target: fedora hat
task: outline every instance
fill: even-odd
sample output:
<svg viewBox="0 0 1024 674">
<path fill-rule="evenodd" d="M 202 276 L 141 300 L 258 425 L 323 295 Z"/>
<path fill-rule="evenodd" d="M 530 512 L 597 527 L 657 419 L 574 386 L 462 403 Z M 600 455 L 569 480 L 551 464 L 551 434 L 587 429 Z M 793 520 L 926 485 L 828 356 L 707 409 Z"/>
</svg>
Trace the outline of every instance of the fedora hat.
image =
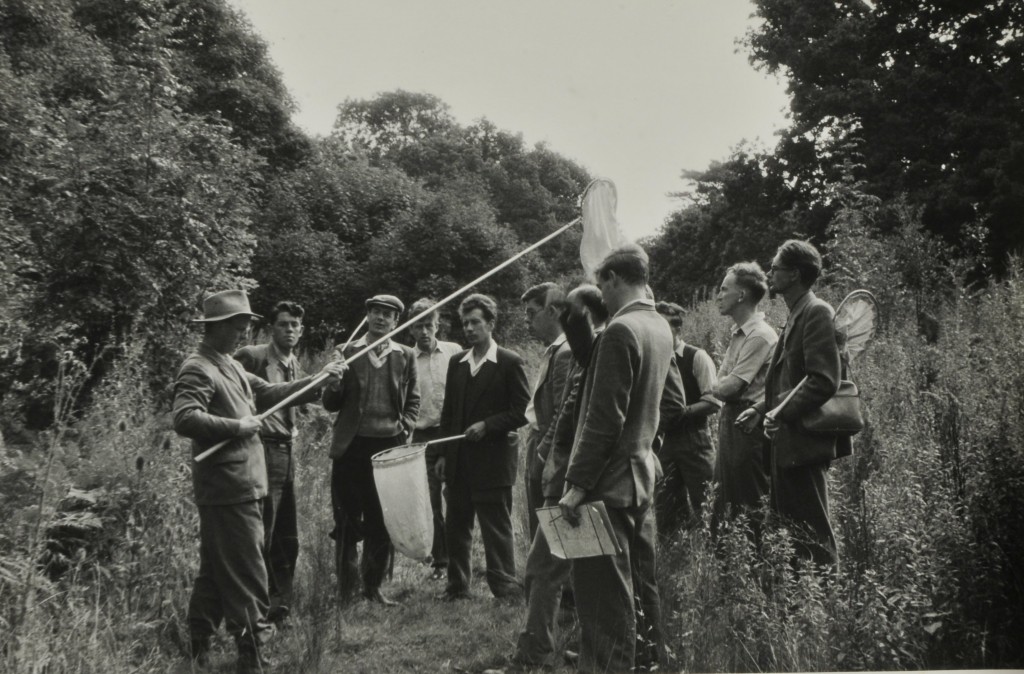
<svg viewBox="0 0 1024 674">
<path fill-rule="evenodd" d="M 395 310 L 401 315 L 404 311 L 404 304 L 396 297 L 392 295 L 381 294 L 371 297 L 364 302 L 367 309 L 375 305 Z"/>
<path fill-rule="evenodd" d="M 256 318 L 263 318 L 251 311 L 248 298 L 244 290 L 226 290 L 207 296 L 203 301 L 203 318 L 193 320 L 192 322 L 215 322 L 225 320 L 240 315 L 246 315 Z"/>
</svg>

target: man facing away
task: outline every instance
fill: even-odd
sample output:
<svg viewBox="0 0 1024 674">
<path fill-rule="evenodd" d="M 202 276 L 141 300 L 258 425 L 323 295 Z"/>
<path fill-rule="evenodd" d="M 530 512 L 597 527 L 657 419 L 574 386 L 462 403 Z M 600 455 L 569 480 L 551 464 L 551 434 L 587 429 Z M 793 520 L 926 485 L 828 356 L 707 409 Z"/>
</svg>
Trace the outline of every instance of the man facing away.
<svg viewBox="0 0 1024 674">
<path fill-rule="evenodd" d="M 346 604 L 354 598 L 360 579 L 363 598 L 386 605 L 395 604 L 380 591 L 390 557 L 391 545 L 374 479 L 371 459 L 374 454 L 406 443 L 415 425 L 420 405 L 415 352 L 410 348 L 388 339 L 352 363 L 348 378 L 324 390 L 322 399 L 325 410 L 337 412 L 330 454 L 332 461 L 332 503 L 335 522 L 336 562 L 341 602 Z M 377 295 L 366 300 L 367 334 L 343 350 L 346 359 L 394 331 L 404 306 L 398 298 L 390 295 Z M 363 540 L 362 559 L 358 560 L 357 544 Z"/>
<path fill-rule="evenodd" d="M 681 376 L 685 404 L 677 412 L 676 418 L 670 425 L 663 420 L 664 439 L 658 452 L 665 478 L 659 484 L 655 501 L 657 510 L 657 527 L 663 541 L 674 532 L 680 523 L 689 528 L 698 525 L 706 489 L 713 476 L 714 448 L 710 433 L 710 417 L 719 411 L 721 404 L 712 393 L 716 378 L 716 369 L 713 361 L 706 351 L 684 342 L 682 332 L 685 309 L 675 303 L 657 302 L 656 309 L 668 322 L 673 333 L 675 361 Z"/>
<path fill-rule="evenodd" d="M 838 562 L 836 542 L 828 511 L 827 471 L 832 460 L 851 454 L 851 439 L 847 436 L 811 433 L 803 428 L 801 421 L 807 414 L 819 408 L 838 391 L 841 375 L 841 363 L 834 322 L 834 311 L 828 303 L 817 298 L 811 290 L 821 271 L 821 256 L 811 243 L 790 239 L 779 247 L 769 270 L 769 288 L 773 295 L 781 295 L 789 310 L 789 317 L 772 355 L 766 378 L 765 399 L 742 413 L 738 422 L 750 424 L 754 418 L 763 419 L 765 433 L 771 440 L 770 477 L 770 501 L 772 510 L 795 525 L 796 551 L 800 557 L 826 569 L 834 568 Z M 777 407 L 791 390 L 806 378 L 806 382 L 774 419 L 765 415 Z"/>
<path fill-rule="evenodd" d="M 767 455 L 765 437 L 759 432 L 754 432 L 754 418 L 743 425 L 737 425 L 737 420 L 743 411 L 763 402 L 766 378 L 772 352 L 778 340 L 776 332 L 766 323 L 764 315 L 756 310 L 767 291 L 767 277 L 756 262 L 743 262 L 729 267 L 715 299 L 719 313 L 733 320 L 730 340 L 720 370 L 714 393 L 724 403 L 719 424 L 719 447 L 715 470 L 715 479 L 719 486 L 715 506 L 716 522 L 742 509 L 757 511 L 763 496 L 768 493 Z"/>
<path fill-rule="evenodd" d="M 437 340 L 438 316 L 436 309 L 411 325 L 409 331 L 415 342 L 416 365 L 420 394 L 420 408 L 413 437 L 415 442 L 427 442 L 440 438 L 440 423 L 449 359 L 463 349 L 458 343 Z M 448 555 L 445 541 L 442 481 L 435 469 L 437 461 L 443 454 L 443 445 L 435 444 L 426 447 L 426 463 L 429 495 L 433 519 L 433 541 L 431 550 L 432 580 L 440 580 L 445 578 L 448 561 Z M 410 314 L 417 316 L 435 306 L 434 301 L 425 298 L 416 301 L 410 308 Z"/>
<path fill-rule="evenodd" d="M 652 449 L 659 423 L 659 407 L 672 361 L 672 333 L 667 323 L 656 313 L 653 301 L 645 299 L 649 260 L 641 248 L 632 245 L 613 250 L 595 270 L 599 288 L 612 318 L 595 345 L 580 396 L 580 417 L 565 479 L 566 491 L 558 505 L 569 522 L 579 521 L 578 507 L 585 502 L 602 501 L 605 505 L 622 553 L 615 555 L 572 560 L 574 593 L 580 625 L 580 670 L 586 672 L 628 672 L 634 668 L 636 649 L 633 557 L 640 547 L 655 550 L 653 527 L 645 526 L 653 498 L 657 461 Z"/>
<path fill-rule="evenodd" d="M 268 577 L 263 555 L 264 537 L 261 503 L 268 491 L 264 449 L 257 434 L 262 424 L 255 415 L 258 404 L 266 409 L 311 383 L 310 377 L 289 383 L 272 384 L 245 371 L 230 355 L 247 336 L 253 315 L 244 291 L 232 290 L 212 294 L 203 301 L 204 317 L 194 322 L 204 323 L 204 337 L 197 350 L 186 358 L 177 375 L 173 408 L 174 430 L 191 440 L 193 457 L 227 439 L 228 444 L 201 462 L 191 462 L 195 500 L 199 514 L 200 538 L 200 564 L 188 607 L 192 659 L 201 666 L 206 664 L 212 635 L 223 620 L 238 649 L 237 672 L 257 672 L 269 664 L 262 654 L 262 645 L 273 629 L 266 619 L 269 608 Z M 321 372 L 339 381 L 347 368 L 341 363 L 329 363 Z M 315 391 L 297 399 L 293 405 L 316 399 Z"/>
<path fill-rule="evenodd" d="M 492 338 L 497 316 L 497 305 L 491 297 L 473 293 L 463 300 L 459 308 L 464 334 L 470 348 L 450 359 L 446 380 L 446 391 L 441 419 L 441 433 L 446 436 L 465 434 L 464 440 L 444 444 L 444 456 L 435 464 L 438 475 L 443 474 L 448 491 L 448 510 L 445 523 L 449 560 L 447 584 L 443 598 L 450 600 L 468 597 L 470 593 L 472 532 L 474 517 L 478 520 L 485 554 L 487 583 L 494 597 L 515 599 L 523 595 L 516 575 L 512 521 L 512 488 L 516 479 L 518 439 L 515 430 L 526 422 L 525 411 L 530 395 L 522 359 L 515 352 L 499 347 Z"/>
<path fill-rule="evenodd" d="M 298 433 L 295 421 L 295 407 L 277 411 L 263 420 L 259 433 L 264 448 L 269 491 L 263 502 L 264 556 L 269 580 L 270 604 L 268 620 L 277 624 L 289 616 L 295 567 L 299 551 L 293 446 Z M 247 371 L 271 383 L 288 383 L 302 376 L 294 350 L 302 333 L 303 308 L 295 302 L 282 301 L 275 305 L 271 314 L 271 340 L 266 344 L 242 347 L 233 356 Z M 265 409 L 257 407 L 261 414 Z"/>
<path fill-rule="evenodd" d="M 525 481 L 531 540 L 536 532 L 538 521 L 535 510 L 543 504 L 542 475 L 549 445 L 540 448 L 541 441 L 553 422 L 561 400 L 572 356 L 559 321 L 559 315 L 565 307 L 565 293 L 553 282 L 546 282 L 529 288 L 522 296 L 527 326 L 532 336 L 545 345 L 532 396 L 526 411 L 528 425 L 525 462 L 526 470 Z"/>
</svg>

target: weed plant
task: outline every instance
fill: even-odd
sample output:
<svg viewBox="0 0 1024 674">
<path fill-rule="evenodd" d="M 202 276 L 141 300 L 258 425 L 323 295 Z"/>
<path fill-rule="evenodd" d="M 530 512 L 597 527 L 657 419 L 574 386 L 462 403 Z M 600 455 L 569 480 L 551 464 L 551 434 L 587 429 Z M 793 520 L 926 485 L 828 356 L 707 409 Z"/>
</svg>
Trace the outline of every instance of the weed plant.
<svg viewBox="0 0 1024 674">
<path fill-rule="evenodd" d="M 973 296 L 957 294 L 941 309 L 937 342 L 920 337 L 915 309 L 893 300 L 882 331 L 854 367 L 870 425 L 855 440 L 855 456 L 836 462 L 828 475 L 842 563 L 828 579 L 790 565 L 793 539 L 785 527 L 770 520 L 757 548 L 742 517 L 712 540 L 707 523 L 661 549 L 660 570 L 672 649 L 686 671 L 808 671 L 1020 667 L 1024 662 L 1019 636 L 1024 628 L 1024 464 L 1021 423 L 1024 412 L 1024 284 L 1017 276 Z M 197 563 L 197 518 L 191 495 L 188 443 L 171 432 L 168 410 L 157 407 L 136 356 L 130 352 L 93 395 L 93 403 L 80 419 L 58 415 L 59 424 L 32 444 L 5 447 L 0 471 L 0 670 L 13 673 L 60 672 L 185 671 L 186 604 Z M 403 606 L 390 610 L 363 603 L 341 610 L 335 599 L 329 487 L 331 418 L 317 405 L 308 405 L 297 446 L 300 548 L 294 619 L 272 648 L 284 672 L 482 670 L 512 650 L 524 609 L 492 601 L 478 573 L 475 599 L 450 605 L 433 600 L 443 587 L 425 580 L 428 567 L 399 557 L 387 589 Z M 692 308 L 686 338 L 721 358 L 729 324 L 705 301 Z M 525 512 L 517 490 L 516 531 L 521 563 L 526 549 Z M 215 647 L 215 667 L 226 667 L 234 652 L 224 635 Z M 776 328 L 784 321 L 785 309 L 775 302 L 767 312 Z M 534 357 L 540 349 L 524 343 L 519 350 Z M 316 370 L 320 356 L 306 359 L 307 371 Z M 834 302 L 842 293 L 825 289 Z"/>
</svg>

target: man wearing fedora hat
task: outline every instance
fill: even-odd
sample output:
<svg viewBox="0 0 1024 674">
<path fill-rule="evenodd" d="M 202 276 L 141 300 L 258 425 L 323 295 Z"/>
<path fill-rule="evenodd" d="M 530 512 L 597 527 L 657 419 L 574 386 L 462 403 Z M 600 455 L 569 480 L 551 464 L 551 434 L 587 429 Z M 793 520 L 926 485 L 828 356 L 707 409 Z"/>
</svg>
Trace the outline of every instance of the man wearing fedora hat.
<svg viewBox="0 0 1024 674">
<path fill-rule="evenodd" d="M 218 452 L 200 462 L 191 461 L 195 499 L 199 513 L 200 531 L 200 564 L 188 608 L 192 658 L 199 663 L 206 662 L 211 637 L 222 620 L 235 639 L 239 653 L 237 672 L 256 672 L 267 665 L 260 648 L 271 630 L 265 619 L 269 608 L 268 577 L 262 553 L 264 535 L 260 501 L 267 495 L 268 487 L 264 450 L 257 433 L 262 425 L 256 414 L 257 406 L 269 407 L 313 382 L 311 377 L 288 383 L 272 384 L 247 372 L 230 356 L 248 333 L 253 314 L 244 291 L 232 290 L 212 294 L 203 301 L 204 317 L 193 322 L 204 324 L 204 336 L 197 350 L 188 356 L 177 374 L 172 418 L 176 432 L 191 439 L 193 457 L 224 440 L 230 441 Z M 331 362 L 320 372 L 339 382 L 347 368 L 341 363 Z M 315 391 L 296 399 L 295 404 L 315 400 Z"/>
<path fill-rule="evenodd" d="M 330 453 L 332 460 L 332 502 L 335 527 L 332 536 L 336 542 L 336 567 L 341 601 L 346 604 L 354 598 L 361 578 L 363 598 L 386 605 L 394 604 L 380 592 L 391 551 L 391 546 L 373 476 L 371 457 L 377 453 L 405 443 L 415 426 L 420 406 L 415 353 L 411 348 L 388 339 L 351 364 L 351 375 L 325 389 L 322 400 L 325 409 L 337 413 Z M 346 359 L 378 341 L 394 330 L 404 309 L 403 303 L 393 295 L 377 295 L 366 300 L 367 334 L 343 350 L 342 356 Z M 358 560 L 356 545 L 363 540 L 362 561 Z"/>
</svg>

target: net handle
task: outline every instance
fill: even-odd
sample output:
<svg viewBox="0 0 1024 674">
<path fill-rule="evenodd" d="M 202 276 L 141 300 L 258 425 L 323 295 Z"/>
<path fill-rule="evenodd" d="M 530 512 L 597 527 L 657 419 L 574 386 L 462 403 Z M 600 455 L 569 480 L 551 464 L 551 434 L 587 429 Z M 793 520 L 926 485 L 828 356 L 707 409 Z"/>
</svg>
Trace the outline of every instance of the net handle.
<svg viewBox="0 0 1024 674">
<path fill-rule="evenodd" d="M 573 220 L 462 287 L 419 314 L 409 319 L 393 330 L 344 360 L 346 365 L 356 360 L 418 321 L 433 313 L 469 289 L 497 273 L 524 256 L 581 222 L 582 218 L 578 217 Z M 329 374 L 320 374 L 304 387 L 257 416 L 260 421 L 289 405 L 306 393 L 322 386 L 330 376 Z M 230 437 L 199 454 L 193 460 L 198 463 L 202 461 L 234 440 Z"/>
</svg>

